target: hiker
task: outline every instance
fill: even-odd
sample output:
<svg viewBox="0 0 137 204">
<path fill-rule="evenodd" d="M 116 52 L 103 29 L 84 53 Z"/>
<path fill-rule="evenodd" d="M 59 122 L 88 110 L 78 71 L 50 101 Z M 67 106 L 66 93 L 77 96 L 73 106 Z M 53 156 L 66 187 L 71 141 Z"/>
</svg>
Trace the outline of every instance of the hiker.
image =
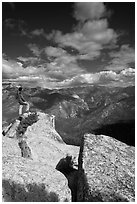
<svg viewBox="0 0 137 204">
<path fill-rule="evenodd" d="M 50 120 L 51 118 L 51 123 L 53 128 L 55 128 L 55 115 L 51 115 Z"/>
<path fill-rule="evenodd" d="M 22 95 L 22 88 L 21 85 L 18 89 L 17 94 L 17 99 L 20 105 L 19 108 L 19 116 L 23 115 L 22 114 L 22 109 L 24 105 L 26 106 L 26 110 L 28 113 L 29 109 L 29 104 L 24 98 Z"/>
</svg>

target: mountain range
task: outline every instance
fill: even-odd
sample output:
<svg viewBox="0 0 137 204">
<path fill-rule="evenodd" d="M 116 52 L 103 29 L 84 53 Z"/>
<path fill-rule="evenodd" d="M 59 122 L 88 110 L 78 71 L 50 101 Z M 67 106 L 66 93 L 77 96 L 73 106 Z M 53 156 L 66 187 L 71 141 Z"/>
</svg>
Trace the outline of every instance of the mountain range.
<svg viewBox="0 0 137 204">
<path fill-rule="evenodd" d="M 135 86 L 119 87 L 96 85 L 81 85 L 81 86 L 58 89 L 46 89 L 38 87 L 32 88 L 24 87 L 23 94 L 26 99 L 30 104 L 30 111 L 41 111 L 56 116 L 55 124 L 57 132 L 61 135 L 62 138 L 67 144 L 80 145 L 81 138 L 83 134 L 87 132 L 91 133 L 100 134 L 104 134 L 115 138 L 130 145 L 135 145 Z M 8 84 L 3 84 L 3 95 L 2 99 L 3 105 L 2 109 L 3 113 L 3 126 L 8 124 L 15 119 L 18 115 L 18 108 L 19 106 L 15 96 L 16 94 L 17 88 L 13 82 Z M 125 76 L 128 72 L 124 72 Z"/>
</svg>

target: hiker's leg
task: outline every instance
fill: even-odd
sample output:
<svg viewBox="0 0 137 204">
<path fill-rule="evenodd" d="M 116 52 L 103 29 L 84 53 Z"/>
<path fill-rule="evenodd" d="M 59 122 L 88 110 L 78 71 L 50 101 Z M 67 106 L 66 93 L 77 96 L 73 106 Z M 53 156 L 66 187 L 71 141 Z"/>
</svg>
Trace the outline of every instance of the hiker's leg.
<svg viewBox="0 0 137 204">
<path fill-rule="evenodd" d="M 20 105 L 19 108 L 19 115 L 22 115 L 22 111 L 23 105 Z"/>
<path fill-rule="evenodd" d="M 53 128 L 55 128 L 55 116 L 53 116 L 52 125 L 53 123 Z"/>
<path fill-rule="evenodd" d="M 28 102 L 26 102 L 26 103 L 26 110 L 28 113 L 30 106 Z"/>
<path fill-rule="evenodd" d="M 51 118 L 52 127 L 55 128 L 55 115 L 52 115 Z"/>
</svg>

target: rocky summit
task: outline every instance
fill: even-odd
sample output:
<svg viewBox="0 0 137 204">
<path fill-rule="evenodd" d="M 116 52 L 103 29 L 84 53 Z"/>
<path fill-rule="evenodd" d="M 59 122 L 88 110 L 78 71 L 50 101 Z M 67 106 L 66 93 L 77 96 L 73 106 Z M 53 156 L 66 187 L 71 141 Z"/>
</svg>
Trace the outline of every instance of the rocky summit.
<svg viewBox="0 0 137 204">
<path fill-rule="evenodd" d="M 2 182 L 3 190 L 3 201 L 6 202 L 71 202 L 71 191 L 68 185 L 68 181 L 66 177 L 59 171 L 56 168 L 57 163 L 66 155 L 70 153 L 70 152 L 77 157 L 79 148 L 74 146 L 69 146 L 64 143 L 59 135 L 56 130 L 52 128 L 52 124 L 50 120 L 50 116 L 43 113 L 38 112 L 38 121 L 27 127 L 27 129 L 23 135 L 18 133 L 17 128 L 18 130 L 19 124 L 15 121 L 11 128 L 3 138 L 3 184 Z M 25 118 L 29 117 L 29 115 L 22 116 Z M 28 147 L 30 151 L 28 157 Z M 9 135 L 9 133 L 13 133 L 13 135 Z M 22 147 L 25 143 L 26 147 Z M 15 131 L 13 132 L 13 127 Z"/>
</svg>

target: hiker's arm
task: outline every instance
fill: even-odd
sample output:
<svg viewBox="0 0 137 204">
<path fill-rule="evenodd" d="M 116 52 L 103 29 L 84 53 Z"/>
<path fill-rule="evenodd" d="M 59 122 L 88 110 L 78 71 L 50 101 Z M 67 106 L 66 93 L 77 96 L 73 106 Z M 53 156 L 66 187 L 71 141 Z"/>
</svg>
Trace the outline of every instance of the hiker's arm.
<svg viewBox="0 0 137 204">
<path fill-rule="evenodd" d="M 23 100 L 25 102 L 26 101 L 24 97 L 22 96 L 24 95 L 20 95 L 21 100 Z"/>
</svg>

